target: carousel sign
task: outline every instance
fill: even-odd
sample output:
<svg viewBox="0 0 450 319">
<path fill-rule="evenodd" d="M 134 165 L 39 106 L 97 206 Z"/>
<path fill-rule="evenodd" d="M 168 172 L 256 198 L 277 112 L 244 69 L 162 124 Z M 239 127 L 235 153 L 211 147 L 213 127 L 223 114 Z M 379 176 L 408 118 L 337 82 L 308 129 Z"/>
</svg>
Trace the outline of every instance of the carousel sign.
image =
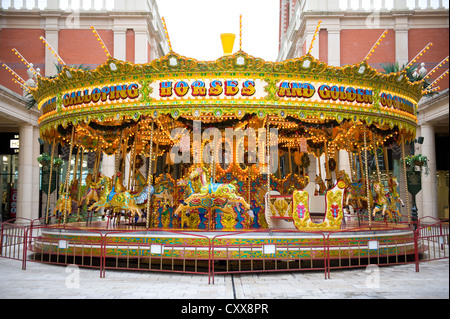
<svg viewBox="0 0 450 319">
<path fill-rule="evenodd" d="M 88 87 L 76 90 L 62 92 L 60 105 L 64 108 L 102 105 L 106 104 L 119 104 L 134 103 L 143 97 L 155 102 L 178 100 L 183 101 L 212 100 L 225 102 L 231 99 L 236 100 L 261 100 L 269 102 L 268 84 L 264 79 L 253 78 L 179 79 L 175 78 L 162 80 L 152 81 L 148 85 L 150 90 L 146 91 L 141 84 L 136 82 L 115 84 L 116 85 Z M 414 115 L 416 103 L 406 98 L 389 91 L 376 92 L 369 88 L 331 84 L 331 83 L 288 81 L 281 80 L 276 89 L 276 98 L 281 101 L 300 101 L 326 103 L 338 103 L 345 105 L 373 106 L 376 99 L 382 107 L 402 111 L 409 114 Z M 44 100 L 40 104 L 44 114 L 57 109 L 58 98 L 54 96 Z"/>
</svg>

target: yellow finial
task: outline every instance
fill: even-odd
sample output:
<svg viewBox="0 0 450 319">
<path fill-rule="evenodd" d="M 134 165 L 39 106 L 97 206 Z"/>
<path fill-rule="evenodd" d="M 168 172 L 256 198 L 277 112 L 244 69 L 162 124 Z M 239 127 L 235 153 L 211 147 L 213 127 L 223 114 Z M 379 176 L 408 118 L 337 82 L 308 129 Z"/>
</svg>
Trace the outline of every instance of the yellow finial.
<svg viewBox="0 0 450 319">
<path fill-rule="evenodd" d="M 225 33 L 220 35 L 221 36 L 221 40 L 224 53 L 224 55 L 229 55 L 232 53 L 235 39 L 235 34 L 229 33 Z"/>
</svg>

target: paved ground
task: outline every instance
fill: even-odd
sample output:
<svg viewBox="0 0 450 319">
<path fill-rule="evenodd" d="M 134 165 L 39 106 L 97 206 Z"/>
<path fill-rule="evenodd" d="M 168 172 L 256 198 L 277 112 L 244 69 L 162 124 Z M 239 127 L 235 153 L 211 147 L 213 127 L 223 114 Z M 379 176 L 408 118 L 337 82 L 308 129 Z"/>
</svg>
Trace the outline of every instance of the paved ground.
<svg viewBox="0 0 450 319">
<path fill-rule="evenodd" d="M 124 271 L 106 271 L 106 278 L 100 278 L 98 269 L 87 269 L 71 266 L 67 267 L 28 262 L 26 271 L 21 269 L 21 262 L 0 258 L 0 298 L 4 299 L 8 298 L 31 299 L 39 298 L 80 299 L 103 299 L 120 298 L 143 299 L 186 299 L 203 299 L 288 299 L 292 298 L 337 299 L 449 299 L 449 259 L 420 263 L 420 271 L 416 273 L 414 264 L 383 267 L 370 266 L 366 268 L 343 270 L 332 270 L 330 279 L 325 279 L 322 271 L 296 272 L 215 276 L 215 284 L 208 284 L 208 276 L 182 274 Z"/>
</svg>

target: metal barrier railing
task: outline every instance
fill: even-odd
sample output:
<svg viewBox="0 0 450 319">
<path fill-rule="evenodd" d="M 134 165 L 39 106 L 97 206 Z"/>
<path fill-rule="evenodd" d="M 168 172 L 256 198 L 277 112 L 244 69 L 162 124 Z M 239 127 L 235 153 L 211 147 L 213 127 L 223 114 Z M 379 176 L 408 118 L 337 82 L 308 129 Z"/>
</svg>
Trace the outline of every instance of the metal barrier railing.
<svg viewBox="0 0 450 319">
<path fill-rule="evenodd" d="M 45 236 L 45 230 L 49 230 L 48 226 L 43 225 L 30 227 L 25 233 L 25 241 L 28 244 L 23 246 L 24 254 L 23 264 L 22 268 L 26 269 L 26 262 L 39 262 L 44 263 L 65 265 L 74 264 L 83 267 L 103 269 L 102 261 L 104 236 L 102 232 L 71 227 L 66 227 L 58 232 L 53 231 Z M 82 231 L 90 237 L 80 237 L 72 236 L 72 233 Z M 97 238 L 97 240 L 92 240 L 92 238 Z"/>
<path fill-rule="evenodd" d="M 211 270 L 213 281 L 214 282 L 214 274 L 228 274 L 232 273 L 259 272 L 298 271 L 309 270 L 323 270 L 326 278 L 327 263 L 326 252 L 326 243 L 324 233 L 318 232 L 311 232 L 307 234 L 315 234 L 315 238 L 300 238 L 296 241 L 292 241 L 287 243 L 277 240 L 277 236 L 282 234 L 291 232 L 300 235 L 300 232 L 284 230 L 282 231 L 272 231 L 271 234 L 264 239 L 258 239 L 259 243 L 232 241 L 233 236 L 246 234 L 246 232 L 229 233 L 217 235 L 211 239 Z"/>
<path fill-rule="evenodd" d="M 420 262 L 449 258 L 449 225 L 435 218 L 419 220 L 416 231 L 406 232 L 403 236 L 376 238 L 376 236 L 360 238 L 359 229 L 327 232 L 303 232 L 284 230 L 268 232 L 264 230 L 252 232 L 226 232 L 208 235 L 159 229 L 121 231 L 83 229 L 66 226 L 57 228 L 24 219 L 5 222 L 1 225 L 0 248 L 0 257 L 22 261 L 22 268 L 26 269 L 27 261 L 67 265 L 71 264 L 100 270 L 100 277 L 104 277 L 107 269 L 133 270 L 184 273 L 208 275 L 209 282 L 214 282 L 214 275 L 219 274 L 316 270 L 324 271 L 326 278 L 330 278 L 330 270 L 367 266 L 368 264 L 389 265 L 415 263 L 418 272 Z M 302 240 L 292 241 L 277 240 L 284 233 L 294 232 Z M 239 235 L 252 233 L 246 241 Z M 90 236 L 73 236 L 79 232 L 86 233 Z M 252 241 L 252 236 L 259 232 L 257 241 Z M 388 231 L 395 232 L 397 229 L 391 227 Z M 238 234 L 241 239 L 233 240 Z M 345 232 L 348 236 L 340 236 Z"/>
<path fill-rule="evenodd" d="M 25 236 L 29 226 L 31 224 L 31 220 L 24 218 L 17 218 L 5 222 L 1 224 L 0 251 L 0 257 L 17 260 L 22 260 L 24 256 L 22 247 L 23 245 Z"/>
<path fill-rule="evenodd" d="M 104 278 L 106 269 L 136 270 L 147 271 L 170 272 L 201 274 L 205 274 L 210 275 L 210 240 L 208 236 L 183 232 L 179 232 L 163 230 L 157 230 L 145 232 L 156 236 L 149 236 L 142 238 L 142 242 L 138 242 L 134 241 L 136 233 L 142 233 L 142 231 L 119 231 L 106 233 L 104 237 L 103 252 L 103 276 Z M 177 240 L 177 238 L 166 236 L 169 234 L 183 235 L 183 240 Z"/>
<path fill-rule="evenodd" d="M 384 238 L 379 238 L 375 236 L 367 237 L 356 234 L 360 231 L 356 228 L 355 230 L 337 231 L 328 233 L 326 241 L 328 246 L 328 278 L 330 278 L 330 270 L 348 268 L 365 267 L 372 264 L 381 265 L 392 265 L 410 263 L 415 262 L 409 256 L 414 256 L 415 252 L 415 239 L 413 233 L 406 233 L 400 237 Z M 332 237 L 344 233 L 348 234 L 348 236 L 334 238 Z M 395 232 L 396 229 L 389 228 L 390 232 Z M 398 229 L 397 230 L 403 231 L 406 229 Z"/>
<path fill-rule="evenodd" d="M 427 217 L 419 220 L 419 224 L 415 232 L 416 246 L 420 249 L 417 249 L 415 258 L 416 262 L 416 271 L 419 271 L 419 264 L 422 262 L 449 258 L 449 224 L 441 222 L 440 220 L 432 217 Z"/>
</svg>

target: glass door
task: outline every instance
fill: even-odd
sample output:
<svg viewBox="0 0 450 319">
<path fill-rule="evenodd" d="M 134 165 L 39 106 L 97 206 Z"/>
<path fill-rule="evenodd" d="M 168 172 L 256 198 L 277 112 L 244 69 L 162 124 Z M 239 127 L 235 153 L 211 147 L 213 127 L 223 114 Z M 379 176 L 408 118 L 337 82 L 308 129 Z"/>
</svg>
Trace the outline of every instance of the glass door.
<svg viewBox="0 0 450 319">
<path fill-rule="evenodd" d="M 0 185 L 1 203 L 0 208 L 1 216 L 3 221 L 9 219 L 16 217 L 17 205 L 17 191 L 18 169 L 18 154 L 5 154 L 0 156 Z"/>
</svg>

